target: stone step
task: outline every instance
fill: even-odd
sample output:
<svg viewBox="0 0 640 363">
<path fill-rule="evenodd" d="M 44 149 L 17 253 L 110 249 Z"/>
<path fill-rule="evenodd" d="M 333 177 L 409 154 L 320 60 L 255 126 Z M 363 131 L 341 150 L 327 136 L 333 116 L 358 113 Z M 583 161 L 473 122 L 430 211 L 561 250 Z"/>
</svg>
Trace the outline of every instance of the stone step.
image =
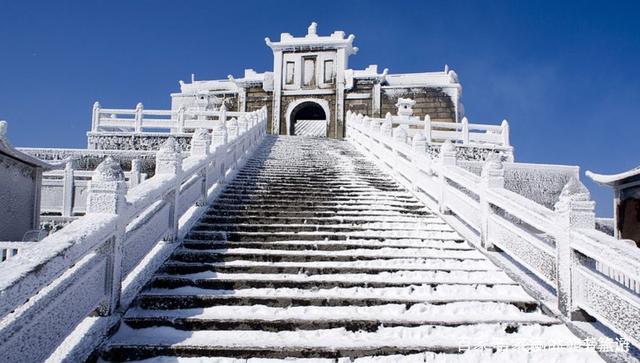
<svg viewBox="0 0 640 363">
<path fill-rule="evenodd" d="M 441 284 L 474 285 L 512 285 L 516 284 L 502 271 L 487 271 L 477 272 L 455 271 L 450 272 L 436 271 L 416 271 L 382 272 L 375 274 L 349 273 L 331 274 L 284 274 L 280 273 L 272 274 L 225 273 L 209 271 L 183 275 L 167 274 L 156 275 L 151 283 L 150 287 L 170 289 L 186 286 L 192 286 L 207 289 L 222 290 L 260 288 L 287 288 L 310 289 L 318 288 L 327 289 L 337 287 L 341 288 L 360 287 L 380 287 L 405 286 L 425 284 L 435 286 Z"/>
<path fill-rule="evenodd" d="M 423 217 L 434 218 L 433 212 L 426 210 L 376 210 L 372 211 L 348 210 L 333 210 L 317 211 L 319 210 L 307 211 L 284 210 L 257 208 L 249 209 L 234 208 L 230 206 L 224 209 L 209 208 L 205 215 L 214 217 L 225 216 L 264 217 L 274 217 L 278 218 L 283 217 L 318 218 L 334 218 L 349 217 L 370 218 L 374 221 L 380 218 L 390 218 L 399 217 L 412 218 Z"/>
<path fill-rule="evenodd" d="M 491 302 L 458 302 L 438 305 L 426 304 L 415 304 L 408 308 L 403 304 L 388 304 L 363 307 L 346 306 L 342 307 L 309 306 L 275 307 L 260 305 L 245 306 L 221 305 L 199 309 L 152 310 L 139 308 L 130 309 L 126 314 L 124 320 L 131 328 L 146 328 L 154 326 L 168 326 L 182 330 L 253 330 L 276 331 L 344 328 L 349 331 L 376 331 L 382 326 L 414 326 L 427 325 L 456 326 L 477 323 L 503 323 L 512 324 L 516 323 L 549 325 L 558 324 L 558 320 L 541 313 L 539 309 L 527 312 L 512 304 Z M 469 318 L 477 314 L 479 318 L 473 320 Z"/>
<path fill-rule="evenodd" d="M 240 259 L 224 262 L 212 262 L 208 263 L 168 260 L 162 267 L 159 272 L 171 274 L 185 274 L 209 271 L 232 273 L 238 272 L 247 273 L 307 273 L 312 274 L 329 273 L 367 273 L 376 274 L 382 271 L 390 272 L 407 271 L 495 271 L 499 269 L 487 260 L 468 260 L 433 258 L 397 258 L 393 259 L 375 259 L 355 261 L 281 261 L 275 262 L 255 261 Z"/>
<path fill-rule="evenodd" d="M 267 209 L 278 212 L 283 211 L 309 211 L 332 212 L 336 213 L 348 211 L 352 212 L 357 211 L 365 213 L 390 211 L 388 212 L 402 212 L 424 214 L 432 214 L 432 212 L 419 205 L 396 206 L 378 205 L 346 204 L 337 204 L 333 205 L 329 204 L 311 204 L 301 203 L 281 205 L 274 204 L 246 203 L 235 203 L 219 202 L 217 201 L 210 205 L 210 209 L 219 210 L 262 210 Z"/>
<path fill-rule="evenodd" d="M 355 202 L 370 203 L 374 202 L 378 204 L 385 203 L 418 204 L 420 203 L 412 198 L 399 198 L 395 196 L 388 196 L 376 194 L 347 196 L 333 195 L 318 196 L 302 193 L 291 193 L 287 195 L 252 194 L 246 193 L 232 193 L 226 191 L 220 195 L 219 199 L 227 200 L 246 201 L 263 201 L 285 202 L 293 200 L 297 201 L 301 200 L 311 202 L 325 202 L 329 201 L 334 202 Z"/>
<path fill-rule="evenodd" d="M 465 337 L 464 345 L 475 346 L 484 346 L 491 350 L 506 345 L 518 345 L 525 341 L 553 341 L 568 346 L 581 342 L 564 325 L 542 326 L 538 324 L 515 325 L 503 324 L 480 324 L 453 326 L 426 325 L 414 327 L 382 327 L 374 332 L 351 332 L 344 329 L 326 329 L 270 332 L 251 330 L 211 330 L 191 331 L 181 330 L 170 327 L 157 327 L 134 329 L 125 325 L 117 333 L 109 344 L 105 353 L 105 359 L 116 360 L 127 358 L 143 359 L 166 354 L 182 356 L 219 356 L 241 358 L 261 357 L 266 358 L 308 357 L 321 358 L 356 357 L 395 354 L 412 354 L 427 351 L 434 353 L 460 353 L 460 337 Z M 495 338 L 488 342 L 487 336 Z"/>
<path fill-rule="evenodd" d="M 245 242 L 265 242 L 289 240 L 320 241 L 324 240 L 331 241 L 343 241 L 351 239 L 366 239 L 374 241 L 381 241 L 385 239 L 397 240 L 402 239 L 439 240 L 449 240 L 458 241 L 462 239 L 457 232 L 451 231 L 416 231 L 412 230 L 398 231 L 373 231 L 365 230 L 349 232 L 305 232 L 307 231 L 297 232 L 286 231 L 278 232 L 255 232 L 199 230 L 194 229 L 187 236 L 187 238 L 199 240 Z"/>
<path fill-rule="evenodd" d="M 240 260 L 279 262 L 287 261 L 291 262 L 330 261 L 350 261 L 394 259 L 401 258 L 439 258 L 479 260 L 486 258 L 475 250 L 466 251 L 462 250 L 419 249 L 411 248 L 391 248 L 385 247 L 378 249 L 354 249 L 338 251 L 308 250 L 301 251 L 280 249 L 274 250 L 243 248 L 231 248 L 204 250 L 198 250 L 182 248 L 177 249 L 171 256 L 172 260 L 188 262 L 218 262 Z"/>
<path fill-rule="evenodd" d="M 393 233 L 412 232 L 422 232 L 441 231 L 452 232 L 453 230 L 449 226 L 441 224 L 429 225 L 410 225 L 405 223 L 404 225 L 397 225 L 386 223 L 373 223 L 357 225 L 347 225 L 349 224 L 337 225 L 287 224 L 225 224 L 200 222 L 193 227 L 192 231 L 214 231 L 237 232 L 329 232 L 333 233 L 367 231 L 377 231 L 384 235 Z"/>
<path fill-rule="evenodd" d="M 437 225 L 447 225 L 438 217 L 434 217 L 425 216 L 421 218 L 402 216 L 380 216 L 376 217 L 372 216 L 334 217 L 304 217 L 288 216 L 278 217 L 244 216 L 215 216 L 205 215 L 200 221 L 204 223 L 237 224 L 298 224 L 321 225 L 338 225 L 365 226 L 371 224 L 386 224 L 401 225 L 405 224 L 410 225 L 420 224 Z"/>
<path fill-rule="evenodd" d="M 254 305 L 258 304 L 277 307 L 298 306 L 371 306 L 385 304 L 405 304 L 409 306 L 419 303 L 441 304 L 445 303 L 471 301 L 482 302 L 503 302 L 516 305 L 528 311 L 539 306 L 519 285 L 475 284 L 439 284 L 437 285 L 415 285 L 396 287 L 341 287 L 305 289 L 299 288 L 258 288 L 236 289 L 213 289 L 190 286 L 171 288 L 155 288 L 151 287 L 139 294 L 136 302 L 137 306 L 147 309 L 170 309 L 201 308 L 219 305 Z"/>
<path fill-rule="evenodd" d="M 392 247 L 395 248 L 430 248 L 444 250 L 472 250 L 475 249 L 467 243 L 460 240 L 453 241 L 449 240 L 431 240 L 409 239 L 374 241 L 363 239 L 352 239 L 344 241 L 316 241 L 288 240 L 269 242 L 258 242 L 254 241 L 248 242 L 217 241 L 185 239 L 182 245 L 184 248 L 200 250 L 205 249 L 244 248 L 267 249 L 272 250 L 276 249 L 297 250 L 320 250 L 335 251 L 355 249 L 376 249 Z"/>
</svg>

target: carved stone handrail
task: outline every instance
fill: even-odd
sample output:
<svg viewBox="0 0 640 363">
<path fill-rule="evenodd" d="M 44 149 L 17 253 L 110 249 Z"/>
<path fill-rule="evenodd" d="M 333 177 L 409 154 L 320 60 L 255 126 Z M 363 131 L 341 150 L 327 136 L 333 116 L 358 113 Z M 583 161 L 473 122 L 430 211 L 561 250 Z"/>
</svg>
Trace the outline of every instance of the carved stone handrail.
<svg viewBox="0 0 640 363">
<path fill-rule="evenodd" d="M 427 125 L 414 131 L 413 138 L 391 128 L 393 123 L 389 118 L 381 125 L 373 119 L 347 112 L 347 139 L 368 155 L 375 159 L 428 206 L 438 213 L 472 243 L 484 251 L 499 249 L 556 291 L 557 311 L 568 321 L 584 318 L 586 312 L 636 346 L 640 345 L 640 265 L 640 251 L 595 229 L 595 206 L 586 188 L 574 177 L 565 186 L 553 210 L 504 188 L 504 166 L 500 157 L 490 154 L 485 161 L 480 177 L 459 167 L 455 148 L 449 139 L 442 144 L 439 155 L 434 158 L 425 152 Z"/>
<path fill-rule="evenodd" d="M 242 115 L 249 121 L 236 137 L 220 139 L 217 135 L 226 133 L 226 125 L 214 130 L 214 143 L 207 130 L 197 130 L 191 141 L 191 155 L 185 159 L 175 141 L 171 138 L 157 151 L 155 175 L 129 190 L 119 163 L 107 157 L 93 173 L 87 197 L 87 214 L 71 223 L 62 230 L 36 243 L 38 248 L 28 248 L 0 264 L 0 342 L 3 347 L 3 359 L 9 361 L 43 361 L 58 347 L 67 348 L 63 341 L 79 324 L 90 331 L 82 334 L 85 348 L 71 351 L 67 357 L 70 361 L 83 361 L 91 350 L 114 325 L 138 292 L 204 211 L 206 205 L 216 197 L 223 187 L 226 179 L 234 174 L 239 166 L 261 142 L 266 132 L 267 111 L 263 109 Z"/>
</svg>

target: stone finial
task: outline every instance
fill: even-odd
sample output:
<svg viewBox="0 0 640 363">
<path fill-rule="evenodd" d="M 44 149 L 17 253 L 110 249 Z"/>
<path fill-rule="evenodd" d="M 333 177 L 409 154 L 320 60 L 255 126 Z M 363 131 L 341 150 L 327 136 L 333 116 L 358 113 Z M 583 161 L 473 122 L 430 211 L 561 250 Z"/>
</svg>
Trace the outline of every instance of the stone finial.
<svg viewBox="0 0 640 363">
<path fill-rule="evenodd" d="M 398 142 L 403 143 L 403 144 L 407 142 L 408 134 L 404 127 L 400 126 L 397 126 L 393 131 L 393 138 Z"/>
<path fill-rule="evenodd" d="M 137 102 L 136 109 L 137 110 L 142 110 L 144 108 L 143 103 L 139 102 L 138 104 Z"/>
<path fill-rule="evenodd" d="M 8 125 L 7 121 L 3 120 L 0 120 L 0 139 L 6 139 L 7 129 L 8 129 Z"/>
<path fill-rule="evenodd" d="M 387 113 L 387 115 L 385 119 L 380 127 L 380 131 L 383 136 L 386 136 L 391 137 L 392 135 L 392 118 L 390 113 Z"/>
<path fill-rule="evenodd" d="M 452 144 L 450 140 L 446 140 L 440 147 L 440 152 L 439 157 L 442 164 L 449 165 L 456 165 L 456 147 Z"/>
<path fill-rule="evenodd" d="M 313 22 L 309 25 L 307 35 L 309 37 L 313 36 L 317 36 L 317 23 L 315 22 Z"/>
<path fill-rule="evenodd" d="M 111 182 L 124 181 L 125 177 L 119 162 L 115 161 L 112 157 L 109 156 L 102 161 L 96 168 L 93 173 L 92 178 L 92 182 Z"/>
<path fill-rule="evenodd" d="M 417 103 L 413 100 L 408 98 L 398 98 L 397 102 L 395 105 L 397 108 L 397 114 L 400 116 L 411 116 L 413 113 L 412 107 Z"/>
<path fill-rule="evenodd" d="M 247 131 L 249 122 L 248 121 L 246 116 L 242 115 L 238 118 L 237 125 L 238 123 L 238 133 L 241 134 L 242 134 Z"/>
<path fill-rule="evenodd" d="M 487 155 L 481 172 L 482 182 L 485 186 L 492 188 L 504 188 L 504 164 L 503 166 L 501 155 L 497 153 L 492 152 Z"/>
<path fill-rule="evenodd" d="M 238 123 L 236 118 L 231 118 L 227 123 L 227 129 L 229 138 L 233 139 L 237 137 L 238 135 L 239 128 Z"/>
<path fill-rule="evenodd" d="M 182 169 L 182 160 L 181 149 L 177 141 L 173 137 L 169 137 L 161 146 L 156 153 L 156 163 L 155 174 L 179 174 Z"/>
<path fill-rule="evenodd" d="M 424 153 L 426 152 L 427 140 L 424 134 L 424 133 L 418 131 L 414 136 L 412 142 L 412 149 L 416 152 L 420 153 Z"/>
<path fill-rule="evenodd" d="M 213 149 L 220 145 L 226 144 L 228 141 L 228 134 L 225 122 L 218 121 L 215 126 L 212 132 L 212 146 L 211 144 L 212 149 Z"/>
<path fill-rule="evenodd" d="M 95 103 L 94 101 L 93 108 L 93 109 L 97 109 L 101 107 L 100 103 L 97 100 Z"/>
<path fill-rule="evenodd" d="M 211 142 L 211 137 L 207 129 L 200 128 L 195 130 L 191 140 L 191 156 L 196 155 L 200 156 L 208 154 Z"/>
<path fill-rule="evenodd" d="M 566 227 L 583 228 L 595 228 L 595 202 L 590 199 L 590 194 L 587 188 L 576 177 L 572 177 L 564 187 L 554 208 L 560 219 L 560 223 Z"/>
<path fill-rule="evenodd" d="M 575 177 L 571 177 L 569 181 L 565 185 L 561 191 L 560 198 L 569 198 L 574 201 L 586 201 L 590 200 L 590 193 L 584 184 Z"/>
<path fill-rule="evenodd" d="M 89 186 L 89 190 L 87 195 L 86 210 L 88 214 L 93 213 L 109 213 L 116 214 L 121 213 L 126 206 L 126 200 L 127 186 L 124 175 L 120 164 L 111 157 L 106 157 L 97 167 L 94 171 Z"/>
</svg>

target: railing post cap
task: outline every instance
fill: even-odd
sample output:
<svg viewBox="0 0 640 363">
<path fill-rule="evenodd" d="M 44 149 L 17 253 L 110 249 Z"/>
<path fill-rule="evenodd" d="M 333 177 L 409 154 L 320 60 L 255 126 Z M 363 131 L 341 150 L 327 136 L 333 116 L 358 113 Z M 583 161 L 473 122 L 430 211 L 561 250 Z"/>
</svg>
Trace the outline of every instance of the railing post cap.
<svg viewBox="0 0 640 363">
<path fill-rule="evenodd" d="M 509 124 L 508 123 L 507 119 L 503 119 L 502 123 L 501 124 L 502 127 L 505 128 L 503 127 L 508 127 Z"/>
<path fill-rule="evenodd" d="M 95 169 L 91 179 L 92 183 L 99 182 L 116 182 L 125 180 L 124 174 L 119 162 L 115 161 L 111 156 L 107 156 Z"/>
<path fill-rule="evenodd" d="M 590 192 L 586 187 L 579 179 L 575 177 L 571 177 L 569 181 L 565 185 L 562 190 L 560 196 L 560 200 L 585 201 L 590 201 Z"/>
<path fill-rule="evenodd" d="M 136 109 L 143 109 L 143 107 L 144 107 L 142 102 L 139 102 L 138 104 L 137 102 Z"/>
<path fill-rule="evenodd" d="M 441 153 L 455 153 L 456 149 L 452 142 L 449 140 L 445 140 L 445 142 L 443 142 L 440 148 Z"/>
<path fill-rule="evenodd" d="M 95 101 L 93 105 L 93 107 L 94 109 L 99 108 L 100 108 L 101 105 L 100 105 L 99 101 Z"/>
<path fill-rule="evenodd" d="M 210 135 L 207 129 L 201 128 L 199 128 L 194 131 L 192 138 L 192 143 L 195 141 L 206 141 L 210 140 Z"/>
<path fill-rule="evenodd" d="M 0 120 L 0 139 L 6 139 L 7 129 L 8 129 L 8 125 L 7 121 L 3 120 Z"/>
<path fill-rule="evenodd" d="M 171 155 L 177 155 L 181 154 L 181 149 L 178 143 L 175 139 L 174 137 L 169 137 L 160 147 L 158 150 L 157 154 L 158 156 Z"/>
</svg>

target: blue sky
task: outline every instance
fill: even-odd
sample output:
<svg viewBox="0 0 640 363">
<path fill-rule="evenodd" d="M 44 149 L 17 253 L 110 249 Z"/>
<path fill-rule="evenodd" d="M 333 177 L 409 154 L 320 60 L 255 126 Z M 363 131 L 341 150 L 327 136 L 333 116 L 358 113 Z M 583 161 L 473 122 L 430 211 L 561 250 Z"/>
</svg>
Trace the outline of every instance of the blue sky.
<svg viewBox="0 0 640 363">
<path fill-rule="evenodd" d="M 509 119 L 517 161 L 579 165 L 582 171 L 619 172 L 639 165 L 635 143 L 639 136 L 640 66 L 640 2 L 590 1 L 586 2 L 492 1 L 273 1 L 65 1 L 2 1 L 0 5 L 0 118 L 9 121 L 9 136 L 16 146 L 85 147 L 92 103 L 97 100 L 105 107 L 133 107 L 141 101 L 149 108 L 169 108 L 169 93 L 178 91 L 178 79 L 188 80 L 193 72 L 198 79 L 225 78 L 228 74 L 241 75 L 244 68 L 271 70 L 272 58 L 263 37 L 277 39 L 282 31 L 302 35 L 312 19 L 319 23 L 318 32 L 325 35 L 338 29 L 355 34 L 360 53 L 350 59 L 353 69 L 375 64 L 393 73 L 441 70 L 445 63 L 457 71 L 464 87 L 463 100 L 470 122 L 495 123 Z M 585 181 L 598 205 L 598 215 L 611 215 L 611 192 Z"/>
</svg>

